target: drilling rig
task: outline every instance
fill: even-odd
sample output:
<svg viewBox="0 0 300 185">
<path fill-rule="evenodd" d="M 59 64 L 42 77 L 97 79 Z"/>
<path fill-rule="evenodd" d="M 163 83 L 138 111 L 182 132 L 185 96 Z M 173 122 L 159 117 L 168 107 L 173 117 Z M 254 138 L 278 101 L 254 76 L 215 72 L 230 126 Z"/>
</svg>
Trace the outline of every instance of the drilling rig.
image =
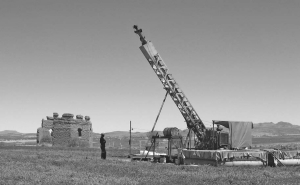
<svg viewBox="0 0 300 185">
<path fill-rule="evenodd" d="M 206 128 L 204 124 L 198 115 L 196 111 L 190 102 L 187 97 L 179 86 L 170 72 L 167 66 L 160 55 L 155 48 L 152 42 L 147 40 L 142 33 L 142 29 L 139 29 L 137 25 L 132 26 L 135 30 L 134 32 L 139 35 L 142 46 L 139 47 L 142 52 L 153 70 L 163 85 L 164 89 L 166 90 L 184 118 L 188 128 L 193 131 L 196 137 L 195 142 L 195 148 L 200 149 L 206 149 L 209 142 L 205 136 L 208 130 Z"/>
<path fill-rule="evenodd" d="M 139 29 L 137 25 L 133 25 L 134 31 L 139 37 L 142 45 L 139 47 L 145 57 L 156 75 L 162 83 L 164 88 L 175 104 L 184 118 L 188 128 L 196 136 L 193 149 L 179 148 L 178 157 L 180 164 L 206 164 L 232 166 L 241 166 L 245 165 L 249 166 L 259 166 L 264 165 L 275 166 L 279 163 L 281 166 L 290 165 L 299 165 L 300 161 L 299 156 L 297 151 L 283 151 L 276 149 L 251 149 L 252 141 L 251 131 L 253 128 L 253 122 L 235 121 L 224 121 L 212 120 L 213 128 L 206 128 L 196 111 L 174 78 L 160 55 L 155 48 L 152 42 L 147 40 L 142 33 L 142 29 Z M 221 126 L 229 129 L 225 133 L 219 126 Z M 155 146 L 154 144 L 153 157 L 154 157 Z M 214 125 L 218 125 L 215 130 Z M 153 137 L 154 139 L 158 137 Z M 155 126 L 157 119 L 154 125 Z"/>
<path fill-rule="evenodd" d="M 160 55 L 155 48 L 152 42 L 147 40 L 142 33 L 142 29 L 139 29 L 137 25 L 133 25 L 134 31 L 139 37 L 142 45 L 139 47 L 145 57 L 156 75 L 162 83 L 163 87 L 167 92 L 179 110 L 186 122 L 188 129 L 194 133 L 195 137 L 194 145 L 194 149 L 201 150 L 212 150 L 221 148 L 232 149 L 243 147 L 250 147 L 252 143 L 251 132 L 252 127 L 253 129 L 253 122 L 229 121 L 221 121 L 213 120 L 213 128 L 206 128 L 204 124 L 198 115 L 191 103 L 178 84 Z M 229 130 L 227 131 L 223 131 L 219 127 L 221 125 Z M 219 128 L 214 128 L 215 123 Z M 186 141 L 183 147 L 186 147 Z M 243 137 L 245 135 L 248 137 Z"/>
</svg>

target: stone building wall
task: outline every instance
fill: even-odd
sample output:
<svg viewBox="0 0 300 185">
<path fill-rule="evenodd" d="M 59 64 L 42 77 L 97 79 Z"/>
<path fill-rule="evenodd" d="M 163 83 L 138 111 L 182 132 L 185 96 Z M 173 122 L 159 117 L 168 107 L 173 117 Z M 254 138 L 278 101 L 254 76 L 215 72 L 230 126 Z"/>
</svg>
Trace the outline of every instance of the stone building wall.
<svg viewBox="0 0 300 185">
<path fill-rule="evenodd" d="M 42 128 L 52 129 L 53 125 L 53 120 L 44 120 L 43 118 L 42 123 Z"/>
<path fill-rule="evenodd" d="M 76 146 L 83 147 L 92 147 L 93 145 L 93 135 L 92 124 L 89 117 L 87 116 L 86 115 L 84 120 L 82 115 L 77 115 L 75 119 L 73 114 L 66 113 L 61 116 L 63 117 L 59 117 L 57 113 L 53 113 L 53 119 L 52 121 L 50 116 L 47 120 L 43 120 L 42 123 L 42 128 L 51 129 L 52 129 L 52 142 L 53 146 L 76 147 Z"/>
<path fill-rule="evenodd" d="M 52 139 L 51 135 L 49 131 L 49 129 L 40 127 L 40 128 L 37 129 L 37 142 L 38 144 L 47 143 L 52 143 Z"/>
</svg>

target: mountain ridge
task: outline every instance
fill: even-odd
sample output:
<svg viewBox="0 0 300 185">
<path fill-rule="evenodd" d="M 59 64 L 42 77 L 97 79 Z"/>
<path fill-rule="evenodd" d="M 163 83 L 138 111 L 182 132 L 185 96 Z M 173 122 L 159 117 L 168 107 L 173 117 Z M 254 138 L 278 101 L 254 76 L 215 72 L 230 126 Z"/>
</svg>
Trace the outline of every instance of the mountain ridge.
<svg viewBox="0 0 300 185">
<path fill-rule="evenodd" d="M 254 127 L 252 131 L 252 135 L 255 137 L 267 136 L 286 135 L 296 134 L 300 134 L 300 126 L 298 125 L 292 125 L 294 124 L 287 122 L 281 121 L 277 123 L 270 122 L 254 123 Z M 30 135 L 34 135 L 37 133 L 21 133 L 15 130 L 2 130 L 4 131 L 0 131 L 0 136 L 15 136 Z M 104 133 L 106 137 L 129 137 L 129 132 L 127 131 L 111 131 L 113 132 L 108 132 Z M 133 132 L 131 133 L 132 137 L 147 137 L 147 132 Z M 182 135 L 187 135 L 188 129 L 183 129 L 185 130 L 180 130 Z M 95 137 L 100 137 L 100 133 L 94 133 Z M 160 133 L 159 134 L 159 135 L 163 135 L 162 131 L 155 131 Z"/>
<path fill-rule="evenodd" d="M 14 134 L 23 134 L 19 132 L 18 132 L 15 130 L 2 130 L 4 131 L 0 131 L 0 135 Z"/>
</svg>

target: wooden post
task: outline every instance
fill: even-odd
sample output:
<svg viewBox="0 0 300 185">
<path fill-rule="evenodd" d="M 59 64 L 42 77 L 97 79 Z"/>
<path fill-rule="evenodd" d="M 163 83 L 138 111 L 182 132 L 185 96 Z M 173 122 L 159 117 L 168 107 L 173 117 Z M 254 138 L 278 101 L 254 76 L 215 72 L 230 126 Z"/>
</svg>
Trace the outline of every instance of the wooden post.
<svg viewBox="0 0 300 185">
<path fill-rule="evenodd" d="M 214 120 L 213 122 L 213 150 L 215 150 L 215 139 L 214 132 L 215 134 L 214 129 Z"/>
<path fill-rule="evenodd" d="M 189 139 L 189 149 L 191 149 L 191 138 L 192 132 L 190 132 Z"/>
<path fill-rule="evenodd" d="M 172 138 L 170 138 L 169 141 L 169 147 L 168 145 L 169 151 L 169 156 L 171 159 L 171 155 L 172 143 Z"/>
<path fill-rule="evenodd" d="M 130 134 L 129 145 L 130 149 L 129 152 L 129 156 L 131 156 L 131 129 L 132 131 L 131 124 L 131 120 L 130 123 Z"/>
<path fill-rule="evenodd" d="M 153 161 L 155 158 L 155 154 L 154 156 L 155 151 L 155 147 L 156 143 L 155 142 L 156 142 L 156 138 L 154 136 L 154 143 L 153 154 Z"/>
</svg>

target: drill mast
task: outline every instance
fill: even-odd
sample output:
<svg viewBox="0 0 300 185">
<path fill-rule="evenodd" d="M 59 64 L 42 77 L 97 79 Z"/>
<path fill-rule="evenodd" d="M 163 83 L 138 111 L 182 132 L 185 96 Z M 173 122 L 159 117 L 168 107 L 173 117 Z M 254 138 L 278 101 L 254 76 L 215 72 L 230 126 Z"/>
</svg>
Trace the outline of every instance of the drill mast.
<svg viewBox="0 0 300 185">
<path fill-rule="evenodd" d="M 135 33 L 139 35 L 142 46 L 139 47 L 142 52 L 152 68 L 159 79 L 163 85 L 165 90 L 167 91 L 181 113 L 185 120 L 188 128 L 194 132 L 197 137 L 197 141 L 195 141 L 195 148 L 203 148 L 203 142 L 206 130 L 205 126 L 195 110 L 192 105 L 176 82 L 163 60 L 155 48 L 151 41 L 147 41 L 142 34 L 142 29 L 138 29 L 137 25 L 134 25 Z"/>
</svg>

